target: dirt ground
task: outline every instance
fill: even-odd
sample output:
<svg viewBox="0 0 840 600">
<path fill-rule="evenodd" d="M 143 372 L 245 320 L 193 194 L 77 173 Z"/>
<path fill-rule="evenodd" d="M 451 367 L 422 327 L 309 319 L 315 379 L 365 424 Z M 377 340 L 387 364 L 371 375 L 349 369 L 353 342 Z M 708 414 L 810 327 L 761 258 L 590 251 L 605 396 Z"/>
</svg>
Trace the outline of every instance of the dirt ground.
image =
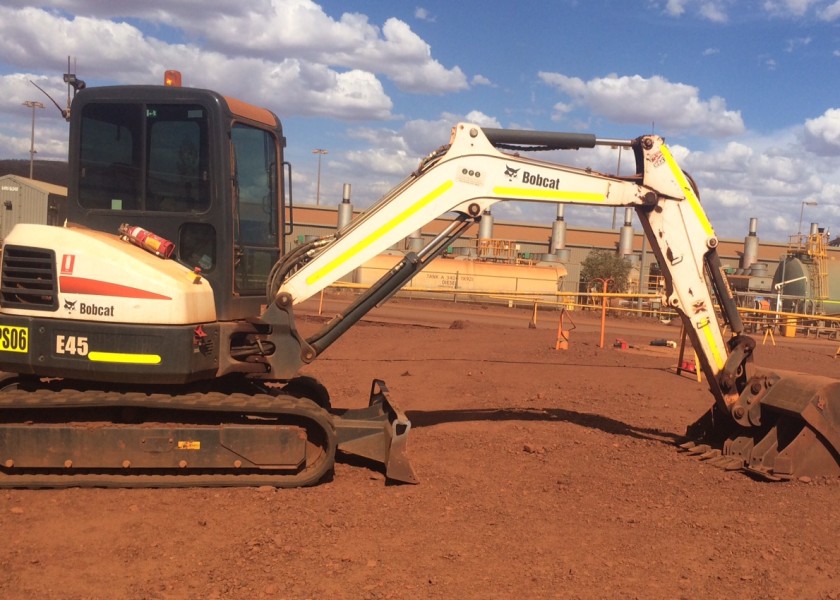
<svg viewBox="0 0 840 600">
<path fill-rule="evenodd" d="M 412 421 L 408 445 L 420 485 L 387 485 L 379 471 L 339 462 L 333 477 L 313 488 L 295 489 L 0 490 L 0 597 L 12 599 L 443 598 L 840 599 L 840 482 L 836 479 L 770 483 L 715 468 L 675 451 L 673 441 L 712 403 L 706 385 L 690 374 L 676 375 L 677 349 L 649 345 L 652 339 L 678 340 L 680 328 L 651 321 L 608 319 L 605 348 L 599 348 L 598 313 L 573 312 L 570 349 L 555 350 L 558 312 L 541 311 L 533 329 L 531 310 L 395 301 L 380 310 L 379 322 L 362 322 L 305 370 L 329 387 L 335 407 L 363 405 L 373 378 L 383 378 Z M 764 366 L 828 374 L 840 372 L 836 341 L 778 338 L 763 345 L 759 335 L 756 362 Z M 302 321 L 304 332 L 318 328 L 317 304 Z M 613 347 L 616 337 L 628 342 L 626 350 Z"/>
</svg>

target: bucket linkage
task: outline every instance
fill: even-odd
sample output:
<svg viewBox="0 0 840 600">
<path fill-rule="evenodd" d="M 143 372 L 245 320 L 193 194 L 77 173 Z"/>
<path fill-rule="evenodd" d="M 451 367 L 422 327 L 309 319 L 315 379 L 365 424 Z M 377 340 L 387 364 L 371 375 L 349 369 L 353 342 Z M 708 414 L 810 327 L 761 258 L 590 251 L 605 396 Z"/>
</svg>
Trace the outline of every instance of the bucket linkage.
<svg viewBox="0 0 840 600">
<path fill-rule="evenodd" d="M 678 447 L 713 465 L 729 470 L 742 470 L 769 480 L 788 480 L 796 478 L 840 477 L 840 380 L 794 372 L 756 370 L 748 375 L 747 366 L 751 357 L 750 344 L 741 335 L 741 341 L 734 343 L 735 352 L 718 378 L 722 391 L 733 390 L 738 397 L 725 409 L 718 402 L 687 429 L 686 438 Z"/>
</svg>

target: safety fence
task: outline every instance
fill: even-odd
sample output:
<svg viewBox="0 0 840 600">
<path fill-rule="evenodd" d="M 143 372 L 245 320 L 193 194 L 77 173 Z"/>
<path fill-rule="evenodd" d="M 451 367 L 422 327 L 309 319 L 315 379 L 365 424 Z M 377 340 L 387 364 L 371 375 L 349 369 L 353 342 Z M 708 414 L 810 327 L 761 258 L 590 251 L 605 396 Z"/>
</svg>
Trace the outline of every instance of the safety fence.
<svg viewBox="0 0 840 600">
<path fill-rule="evenodd" d="M 396 294 L 402 298 L 431 299 L 457 302 L 501 304 L 511 308 L 533 308 L 535 318 L 539 310 L 560 311 L 601 311 L 612 316 L 642 317 L 667 322 L 677 317 L 677 313 L 665 304 L 661 295 L 655 294 L 556 291 L 552 294 L 545 292 L 536 293 L 511 290 L 478 290 L 442 289 L 416 286 L 405 286 Z M 775 333 L 784 337 L 802 336 L 835 340 L 840 338 L 840 317 L 777 311 L 746 307 L 738 307 L 746 333 Z M 331 289 L 361 291 L 368 289 L 369 285 L 347 282 L 335 282 Z"/>
</svg>

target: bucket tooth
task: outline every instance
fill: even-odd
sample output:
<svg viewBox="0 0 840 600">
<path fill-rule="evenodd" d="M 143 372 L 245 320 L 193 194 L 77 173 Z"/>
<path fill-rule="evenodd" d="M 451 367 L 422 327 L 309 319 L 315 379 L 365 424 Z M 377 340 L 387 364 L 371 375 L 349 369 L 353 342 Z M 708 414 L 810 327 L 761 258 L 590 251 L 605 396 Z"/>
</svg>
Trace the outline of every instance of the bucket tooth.
<svg viewBox="0 0 840 600">
<path fill-rule="evenodd" d="M 744 461 L 740 458 L 723 455 L 721 455 L 716 458 L 710 459 L 705 463 L 727 471 L 740 470 L 744 468 Z"/>
<path fill-rule="evenodd" d="M 711 450 L 711 446 L 707 444 L 699 444 L 694 446 L 694 447 L 687 451 L 687 454 L 691 456 L 699 456 Z"/>
<path fill-rule="evenodd" d="M 713 448 L 701 454 L 698 458 L 701 460 L 708 461 L 716 458 L 721 457 L 722 453 L 720 449 L 715 449 Z"/>
</svg>

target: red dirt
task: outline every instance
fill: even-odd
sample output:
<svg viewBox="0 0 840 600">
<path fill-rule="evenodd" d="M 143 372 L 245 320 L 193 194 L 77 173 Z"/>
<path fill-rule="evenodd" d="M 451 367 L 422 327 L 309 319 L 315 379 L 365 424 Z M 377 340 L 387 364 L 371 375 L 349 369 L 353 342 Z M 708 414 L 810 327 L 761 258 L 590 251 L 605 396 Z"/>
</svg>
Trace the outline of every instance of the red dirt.
<svg viewBox="0 0 840 600">
<path fill-rule="evenodd" d="M 704 382 L 673 372 L 679 350 L 648 345 L 653 338 L 678 339 L 680 328 L 619 318 L 608 320 L 605 349 L 599 348 L 597 313 L 572 313 L 575 324 L 569 350 L 555 350 L 558 312 L 539 312 L 536 329 L 528 326 L 532 311 L 397 301 L 379 311 L 381 319 L 409 317 L 425 325 L 361 322 L 305 371 L 328 387 L 336 407 L 364 404 L 372 378 L 383 378 L 412 421 L 408 451 L 421 482 L 415 486 L 387 486 L 380 472 L 339 462 L 332 479 L 307 489 L 0 490 L 0 564 L 0 597 L 53 599 L 308 598 L 637 598 L 840 599 L 840 483 L 837 479 L 770 483 L 716 469 L 677 452 L 672 441 L 712 403 Z M 829 374 L 840 371 L 836 341 L 778 338 L 763 345 L 759 336 L 755 362 L 763 366 Z M 301 329 L 314 331 L 321 319 L 305 317 Z M 627 350 L 613 348 L 616 337 L 628 342 Z"/>
</svg>

